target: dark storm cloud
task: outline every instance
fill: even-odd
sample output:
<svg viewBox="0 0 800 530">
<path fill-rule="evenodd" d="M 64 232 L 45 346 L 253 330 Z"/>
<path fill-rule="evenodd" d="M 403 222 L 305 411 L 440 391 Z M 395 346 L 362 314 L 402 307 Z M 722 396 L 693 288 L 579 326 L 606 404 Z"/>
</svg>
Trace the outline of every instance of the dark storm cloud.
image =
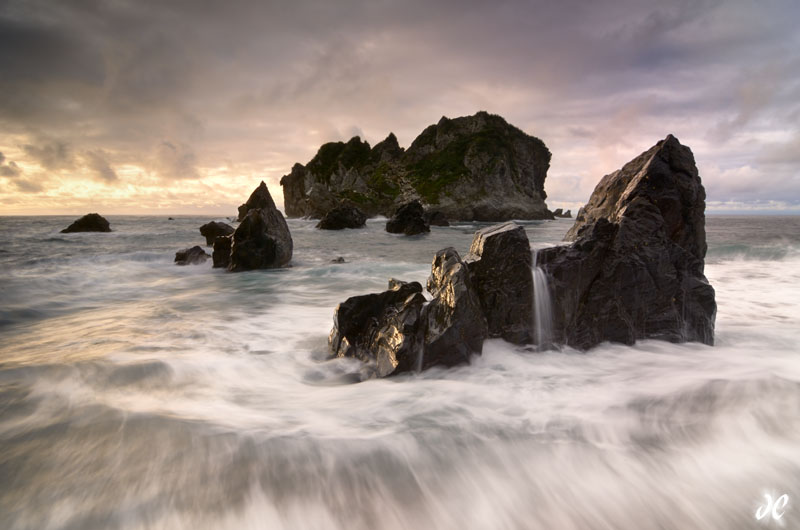
<svg viewBox="0 0 800 530">
<path fill-rule="evenodd" d="M 426 126 L 445 114 L 452 117 L 483 109 L 500 114 L 523 129 L 544 139 L 555 155 L 546 187 L 551 201 L 583 202 L 599 178 L 671 132 L 692 146 L 708 187 L 720 201 L 800 196 L 800 186 L 791 178 L 799 169 L 792 155 L 800 121 L 800 3 L 790 0 L 583 1 L 343 0 L 333 2 L 189 1 L 13 0 L 0 4 L 0 129 L 0 150 L 24 146 L 15 161 L 36 163 L 49 172 L 70 171 L 111 185 L 125 183 L 125 166 L 144 168 L 162 183 L 204 178 L 210 168 L 235 167 L 244 189 L 267 171 L 272 183 L 296 161 L 306 162 L 321 143 L 357 133 L 375 144 L 393 130 L 405 146 Z"/>
</svg>

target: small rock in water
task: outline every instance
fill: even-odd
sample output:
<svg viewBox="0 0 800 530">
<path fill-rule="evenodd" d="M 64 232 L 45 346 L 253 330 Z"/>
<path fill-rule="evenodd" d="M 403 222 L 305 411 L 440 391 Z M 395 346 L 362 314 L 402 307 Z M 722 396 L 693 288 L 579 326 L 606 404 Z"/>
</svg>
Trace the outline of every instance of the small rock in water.
<svg viewBox="0 0 800 530">
<path fill-rule="evenodd" d="M 78 219 L 60 232 L 63 233 L 88 232 L 109 232 L 111 231 L 109 223 L 105 218 L 96 213 L 90 213 Z"/>
<path fill-rule="evenodd" d="M 327 212 L 321 220 L 315 227 L 319 229 L 330 230 L 339 230 L 347 228 L 355 229 L 364 227 L 366 222 L 367 216 L 361 210 L 353 206 L 343 205 L 335 208 Z"/>
<path fill-rule="evenodd" d="M 213 221 L 201 226 L 199 230 L 202 236 L 206 237 L 207 246 L 212 246 L 218 236 L 227 236 L 233 234 L 235 228 L 225 223 Z"/>
<path fill-rule="evenodd" d="M 339 264 L 346 263 L 346 261 L 344 257 L 340 256 L 330 260 L 331 263 Z"/>
<path fill-rule="evenodd" d="M 190 248 L 181 250 L 176 252 L 174 262 L 178 265 L 203 264 L 210 256 L 199 246 L 195 246 Z"/>
<path fill-rule="evenodd" d="M 406 235 L 414 235 L 431 231 L 424 217 L 424 210 L 422 205 L 418 200 L 414 200 L 399 207 L 395 212 L 391 219 L 386 222 L 386 231 L 390 233 L 402 233 Z"/>
</svg>

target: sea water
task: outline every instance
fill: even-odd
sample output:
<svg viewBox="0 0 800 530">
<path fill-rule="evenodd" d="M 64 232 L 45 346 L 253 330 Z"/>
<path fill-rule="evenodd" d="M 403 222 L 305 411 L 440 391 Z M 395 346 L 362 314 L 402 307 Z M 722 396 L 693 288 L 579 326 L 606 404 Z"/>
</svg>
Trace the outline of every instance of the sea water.
<svg viewBox="0 0 800 530">
<path fill-rule="evenodd" d="M 358 362 L 327 359 L 327 339 L 335 306 L 349 296 L 384 290 L 390 277 L 425 282 L 434 252 L 449 245 L 466 254 L 477 223 L 433 228 L 429 235 L 406 237 L 385 233 L 382 219 L 370 220 L 364 230 L 316 231 L 313 221 L 289 220 L 295 248 L 291 269 L 230 274 L 206 265 L 180 267 L 173 264 L 174 251 L 204 242 L 197 229 L 210 218 L 109 217 L 114 233 L 59 234 L 72 217 L 1 217 L 0 231 L 0 528 L 5 529 L 459 529 L 707 529 L 800 528 L 800 217 L 708 217 L 706 273 L 717 294 L 716 346 L 642 341 L 633 346 L 604 344 L 584 354 L 570 349 L 538 352 L 490 339 L 471 365 L 357 383 Z M 534 248 L 557 244 L 570 226 L 570 220 L 523 223 Z"/>
</svg>

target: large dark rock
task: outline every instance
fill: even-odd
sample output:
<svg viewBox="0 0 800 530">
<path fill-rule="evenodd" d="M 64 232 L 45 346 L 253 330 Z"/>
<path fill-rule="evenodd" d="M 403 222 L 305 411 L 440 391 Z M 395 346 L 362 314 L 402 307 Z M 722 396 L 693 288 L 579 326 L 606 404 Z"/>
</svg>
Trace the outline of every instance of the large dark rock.
<svg viewBox="0 0 800 530">
<path fill-rule="evenodd" d="M 395 211 L 393 216 L 386 222 L 386 231 L 390 233 L 401 233 L 407 235 L 414 235 L 427 232 L 430 232 L 430 228 L 425 220 L 423 207 L 419 201 L 415 200 L 401 206 Z"/>
<path fill-rule="evenodd" d="M 572 244 L 540 250 L 537 259 L 549 278 L 553 304 L 553 341 L 585 350 L 605 340 L 630 344 L 638 339 L 653 338 L 675 342 L 692 341 L 713 344 L 716 307 L 714 292 L 703 273 L 706 248 L 704 224 L 705 193 L 690 149 L 671 135 L 615 172 L 603 177 L 567 235 Z"/>
<path fill-rule="evenodd" d="M 337 306 L 334 316 L 334 326 L 329 336 L 329 347 L 332 355 L 339 357 L 352 357 L 362 360 L 380 377 L 412 370 L 418 367 L 423 348 L 420 312 L 425 301 L 419 282 L 408 283 L 390 280 L 388 291 L 351 297 Z"/>
<path fill-rule="evenodd" d="M 206 237 L 207 246 L 212 246 L 218 236 L 227 236 L 233 234 L 235 228 L 225 223 L 213 221 L 203 225 L 199 229 L 202 236 Z"/>
<path fill-rule="evenodd" d="M 530 343 L 534 341 L 533 324 L 533 294 L 532 259 L 529 241 L 523 227 L 512 222 L 490 226 L 476 232 L 468 254 L 465 260 L 468 265 L 472 283 L 478 295 L 482 310 L 487 320 L 489 337 L 501 337 L 510 342 L 518 344 Z"/>
<path fill-rule="evenodd" d="M 436 210 L 425 211 L 424 218 L 426 223 L 430 226 L 437 226 L 446 227 L 450 226 L 449 221 L 442 211 Z"/>
<path fill-rule="evenodd" d="M 203 264 L 210 256 L 199 246 L 195 246 L 190 248 L 184 249 L 176 252 L 174 262 L 178 265 Z"/>
<path fill-rule="evenodd" d="M 60 231 L 62 233 L 85 232 L 109 232 L 111 231 L 109 223 L 105 218 L 96 213 L 90 213 L 78 219 L 72 223 L 66 228 Z"/>
<path fill-rule="evenodd" d="M 238 221 L 243 221 L 248 212 L 254 209 L 275 210 L 276 207 L 266 184 L 262 180 L 260 185 L 253 191 L 247 201 L 238 208 Z"/>
<path fill-rule="evenodd" d="M 231 237 L 232 241 L 230 259 L 228 270 L 236 272 L 248 270 L 283 267 L 289 264 L 293 250 L 293 242 L 287 225 L 283 216 L 277 209 L 273 208 L 258 208 L 249 210 Z"/>
<path fill-rule="evenodd" d="M 343 205 L 335 208 L 327 212 L 316 227 L 320 229 L 331 230 L 339 230 L 347 228 L 355 229 L 364 227 L 367 219 L 366 214 L 356 207 L 352 206 Z"/>
<path fill-rule="evenodd" d="M 212 255 L 213 265 L 214 268 L 228 268 L 230 264 L 232 241 L 232 236 L 218 236 L 213 244 L 213 251 Z"/>
<path fill-rule="evenodd" d="M 545 205 L 544 183 L 550 160 L 550 152 L 542 141 L 509 124 L 500 116 L 479 112 L 474 115 L 452 119 L 442 117 L 439 122 L 428 127 L 404 151 L 393 134 L 373 147 L 356 136 L 347 142 L 325 143 L 306 165 L 296 164 L 282 179 L 286 216 L 319 218 L 332 208 L 342 204 L 354 204 L 370 216 L 378 214 L 389 216 L 397 207 L 414 199 L 434 208 L 451 220 L 505 221 L 511 219 L 552 219 Z"/>
<path fill-rule="evenodd" d="M 557 209 L 553 211 L 553 216 L 556 218 L 570 218 L 572 217 L 571 210 L 568 210 L 564 211 L 560 208 Z"/>
<path fill-rule="evenodd" d="M 488 334 L 486 320 L 482 312 L 480 302 L 471 282 L 469 270 L 454 248 L 446 248 L 436 253 L 432 265 L 432 271 L 427 283 L 427 289 L 433 296 L 433 300 L 421 310 L 424 323 L 424 353 L 420 368 L 424 369 L 436 365 L 452 366 L 468 362 L 472 354 L 481 354 L 483 342 Z"/>
</svg>

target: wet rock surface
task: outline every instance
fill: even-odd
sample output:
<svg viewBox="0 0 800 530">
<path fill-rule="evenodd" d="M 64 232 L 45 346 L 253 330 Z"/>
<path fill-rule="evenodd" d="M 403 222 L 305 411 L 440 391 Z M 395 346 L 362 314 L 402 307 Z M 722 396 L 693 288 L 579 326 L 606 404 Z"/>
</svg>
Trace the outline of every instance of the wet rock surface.
<svg viewBox="0 0 800 530">
<path fill-rule="evenodd" d="M 111 232 L 110 225 L 106 219 L 97 213 L 90 213 L 83 216 L 72 223 L 66 228 L 60 231 L 62 233 L 91 232 Z"/>
<path fill-rule="evenodd" d="M 235 272 L 248 270 L 283 267 L 289 264 L 293 250 L 293 244 L 288 227 L 282 215 L 276 208 L 266 209 L 257 208 L 249 210 L 231 237 L 232 241 L 231 248 L 229 270 Z"/>
<path fill-rule="evenodd" d="M 364 228 L 367 218 L 366 214 L 356 207 L 352 206 L 342 205 L 327 212 L 321 220 L 316 226 L 316 228 L 327 230 L 339 230 L 348 228 L 353 229 Z"/>
<path fill-rule="evenodd" d="M 586 206 L 579 211 L 575 223 L 566 236 L 573 244 L 541 250 L 537 259 L 549 278 L 553 304 L 553 341 L 585 350 L 605 340 L 630 344 L 638 339 L 651 338 L 675 342 L 692 341 L 713 344 L 716 307 L 714 292 L 703 273 L 706 248 L 704 222 L 705 193 L 690 149 L 671 136 L 600 181 Z"/>
<path fill-rule="evenodd" d="M 230 260 L 232 241 L 232 236 L 220 236 L 214 240 L 212 258 L 214 268 L 228 268 L 230 264 Z"/>
<path fill-rule="evenodd" d="M 405 235 L 414 235 L 422 233 L 430 232 L 430 228 L 425 219 L 423 206 L 419 201 L 415 200 L 400 206 L 394 213 L 391 219 L 386 222 L 386 231 L 390 233 L 401 233 Z"/>
<path fill-rule="evenodd" d="M 529 241 L 523 227 L 513 222 L 509 222 L 499 225 L 494 225 L 480 230 L 476 232 L 468 254 L 465 259 L 483 312 L 486 318 L 489 337 L 501 337 L 510 342 L 518 344 L 532 343 L 534 338 L 532 259 Z"/>
<path fill-rule="evenodd" d="M 192 265 L 205 263 L 207 259 L 211 257 L 202 247 L 197 246 L 178 251 L 175 256 L 174 263 L 178 265 Z"/>
<path fill-rule="evenodd" d="M 418 365 L 422 352 L 421 337 L 422 339 L 420 312 L 425 299 L 422 293 L 422 286 L 417 282 L 408 283 L 390 279 L 389 289 L 383 292 L 350 297 L 336 308 L 334 315 L 334 326 L 329 337 L 329 348 L 332 355 L 339 357 L 353 357 L 363 361 L 381 377 L 412 370 Z"/>
<path fill-rule="evenodd" d="M 471 281 L 468 268 L 455 249 L 448 248 L 438 251 L 432 263 L 432 271 L 427 283 L 427 289 L 433 296 L 432 301 L 423 309 L 422 316 L 424 323 L 424 355 L 420 368 L 424 369 L 436 365 L 452 366 L 468 362 L 471 355 L 482 353 L 483 342 L 488 336 L 486 321 L 482 312 L 480 302 Z"/>
<path fill-rule="evenodd" d="M 233 234 L 234 228 L 226 223 L 212 221 L 201 226 L 199 230 L 200 230 L 201 235 L 205 237 L 207 246 L 213 246 L 214 243 L 217 237 L 222 236 L 227 236 Z"/>
</svg>

